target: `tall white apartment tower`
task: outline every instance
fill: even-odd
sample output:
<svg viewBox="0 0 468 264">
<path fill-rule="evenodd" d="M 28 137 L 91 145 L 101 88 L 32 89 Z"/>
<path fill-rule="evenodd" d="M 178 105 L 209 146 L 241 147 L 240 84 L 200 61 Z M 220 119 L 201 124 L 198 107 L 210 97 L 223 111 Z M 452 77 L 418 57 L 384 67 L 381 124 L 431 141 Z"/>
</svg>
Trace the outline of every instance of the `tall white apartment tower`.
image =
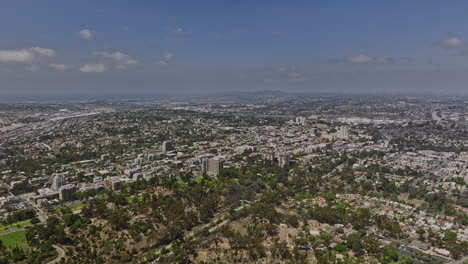
<svg viewBox="0 0 468 264">
<path fill-rule="evenodd" d="M 60 187 L 65 185 L 65 179 L 63 175 L 56 175 L 53 177 L 51 189 L 55 191 L 58 191 Z"/>
<path fill-rule="evenodd" d="M 346 127 L 340 127 L 339 131 L 338 132 L 338 138 L 347 140 L 348 138 L 349 140 L 349 135 L 348 128 Z"/>
<path fill-rule="evenodd" d="M 296 122 L 294 122 L 298 125 L 306 125 L 306 122 L 307 118 L 305 117 L 299 116 L 297 117 L 296 118 Z"/>
</svg>

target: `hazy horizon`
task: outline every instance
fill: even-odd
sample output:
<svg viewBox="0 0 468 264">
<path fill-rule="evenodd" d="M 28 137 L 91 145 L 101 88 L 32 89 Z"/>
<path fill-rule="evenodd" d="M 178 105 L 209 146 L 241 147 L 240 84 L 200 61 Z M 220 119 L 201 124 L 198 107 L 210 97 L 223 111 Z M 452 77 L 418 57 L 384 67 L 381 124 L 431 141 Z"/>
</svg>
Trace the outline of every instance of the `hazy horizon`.
<svg viewBox="0 0 468 264">
<path fill-rule="evenodd" d="M 459 1 L 448 4 L 438 1 L 396 1 L 386 2 L 362 1 L 358 4 L 333 1 L 314 3 L 307 1 L 271 1 L 267 3 L 228 1 L 173 1 L 164 4 L 151 1 L 52 1 L 42 2 L 26 0 L 7 3 L 0 11 L 0 101 L 89 98 L 135 98 L 151 96 L 188 96 L 221 92 L 275 90 L 297 93 L 368 94 L 383 94 L 468 95 L 468 45 L 468 33 L 464 26 L 468 20 L 464 12 L 468 7 L 468 3 Z"/>
</svg>

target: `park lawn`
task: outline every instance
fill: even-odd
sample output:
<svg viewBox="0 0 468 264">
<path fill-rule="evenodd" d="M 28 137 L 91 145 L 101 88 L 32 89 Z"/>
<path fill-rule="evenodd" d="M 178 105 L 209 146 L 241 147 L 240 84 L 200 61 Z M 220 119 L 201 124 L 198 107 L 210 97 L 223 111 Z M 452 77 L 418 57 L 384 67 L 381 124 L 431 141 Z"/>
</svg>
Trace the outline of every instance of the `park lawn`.
<svg viewBox="0 0 468 264">
<path fill-rule="evenodd" d="M 128 198 L 128 202 L 130 203 L 133 202 L 134 199 L 136 199 L 140 202 L 143 201 L 144 197 L 142 196 L 136 196 Z"/>
<path fill-rule="evenodd" d="M 18 246 L 23 248 L 24 249 L 30 248 L 29 247 L 26 241 L 25 235 L 26 231 L 22 230 L 18 231 L 1 236 L 0 235 L 0 239 L 6 247 L 10 248 Z"/>
<path fill-rule="evenodd" d="M 3 232 L 13 229 L 20 228 L 26 226 L 31 225 L 31 220 L 29 219 L 27 220 L 21 221 L 8 225 L 1 225 L 0 223 L 0 233 Z"/>
<path fill-rule="evenodd" d="M 69 206 L 69 207 L 71 210 L 72 211 L 77 211 L 81 210 L 84 206 L 84 203 L 80 202 L 76 203 L 75 203 Z"/>
<path fill-rule="evenodd" d="M 84 207 L 84 203 L 82 202 L 79 202 L 72 204 L 68 206 L 60 207 L 58 207 L 47 212 L 47 214 L 61 213 L 61 209 L 66 208 L 70 209 L 71 211 L 75 213 L 75 212 L 79 211 Z"/>
</svg>

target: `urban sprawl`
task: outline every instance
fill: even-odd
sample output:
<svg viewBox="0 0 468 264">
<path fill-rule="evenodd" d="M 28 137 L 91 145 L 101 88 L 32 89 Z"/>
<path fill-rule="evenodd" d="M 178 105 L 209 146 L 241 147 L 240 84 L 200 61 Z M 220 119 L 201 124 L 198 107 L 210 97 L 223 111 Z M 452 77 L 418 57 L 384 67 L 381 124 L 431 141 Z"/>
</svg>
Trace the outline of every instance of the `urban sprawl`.
<svg viewBox="0 0 468 264">
<path fill-rule="evenodd" d="M 468 189 L 468 98 L 392 97 L 373 97 L 293 96 L 266 92 L 239 94 L 209 98 L 188 98 L 165 100 L 116 100 L 56 103 L 0 103 L 0 263 L 465 263 L 468 255 Z"/>
</svg>

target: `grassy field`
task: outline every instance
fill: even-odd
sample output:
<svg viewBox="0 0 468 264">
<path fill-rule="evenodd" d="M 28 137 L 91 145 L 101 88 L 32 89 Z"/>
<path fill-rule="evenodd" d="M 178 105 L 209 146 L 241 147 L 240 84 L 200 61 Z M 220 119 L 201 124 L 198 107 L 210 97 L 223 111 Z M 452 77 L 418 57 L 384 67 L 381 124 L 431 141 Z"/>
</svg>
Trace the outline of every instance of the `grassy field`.
<svg viewBox="0 0 468 264">
<path fill-rule="evenodd" d="M 26 231 L 19 231 L 11 233 L 1 236 L 0 235 L 0 239 L 6 247 L 13 247 L 18 246 L 23 248 L 27 248 L 29 247 L 27 244 L 25 236 Z"/>
<path fill-rule="evenodd" d="M 47 212 L 49 214 L 58 213 L 60 212 L 62 208 L 69 208 L 72 212 L 79 211 L 84 207 L 84 203 L 80 202 L 76 202 L 78 203 L 75 203 L 65 207 L 59 207 Z"/>
<path fill-rule="evenodd" d="M 139 201 L 141 202 L 143 200 L 143 196 L 134 196 L 136 197 L 132 197 L 128 198 L 128 201 L 129 203 L 133 202 L 133 201 L 135 198 Z"/>
<path fill-rule="evenodd" d="M 68 207 L 73 211 L 77 211 L 81 210 L 84 206 L 84 203 L 80 202 L 73 204 Z"/>
<path fill-rule="evenodd" d="M 24 221 L 16 222 L 16 223 L 9 225 L 1 225 L 0 223 L 0 233 L 3 232 L 13 229 L 20 228 L 26 226 L 31 225 L 31 220 L 26 220 Z"/>
</svg>

